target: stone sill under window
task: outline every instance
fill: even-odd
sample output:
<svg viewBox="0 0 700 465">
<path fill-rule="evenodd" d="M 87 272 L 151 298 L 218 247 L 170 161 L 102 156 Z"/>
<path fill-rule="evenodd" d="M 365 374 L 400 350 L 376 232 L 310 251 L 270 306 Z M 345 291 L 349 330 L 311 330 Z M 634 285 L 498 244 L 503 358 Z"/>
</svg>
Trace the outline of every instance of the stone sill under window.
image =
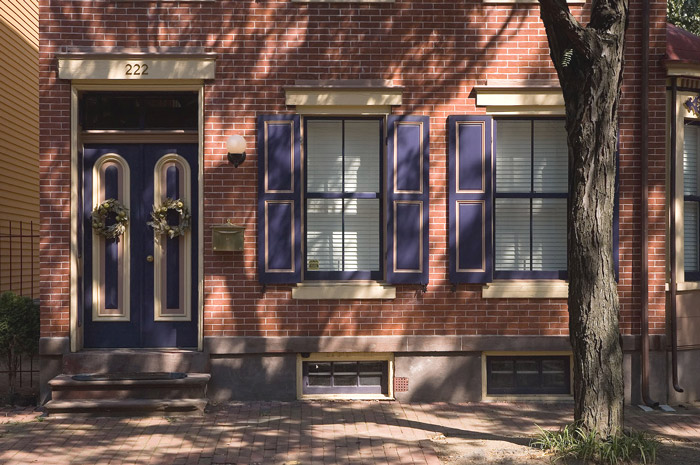
<svg viewBox="0 0 700 465">
<path fill-rule="evenodd" d="M 292 290 L 292 298 L 299 300 L 341 300 L 396 299 L 396 287 L 375 282 L 304 282 L 296 285 Z"/>
<path fill-rule="evenodd" d="M 486 299 L 493 298 L 531 298 L 554 299 L 564 299 L 568 298 L 568 282 L 560 280 L 509 280 L 507 281 L 497 281 L 487 284 L 482 287 L 482 298 Z"/>
</svg>

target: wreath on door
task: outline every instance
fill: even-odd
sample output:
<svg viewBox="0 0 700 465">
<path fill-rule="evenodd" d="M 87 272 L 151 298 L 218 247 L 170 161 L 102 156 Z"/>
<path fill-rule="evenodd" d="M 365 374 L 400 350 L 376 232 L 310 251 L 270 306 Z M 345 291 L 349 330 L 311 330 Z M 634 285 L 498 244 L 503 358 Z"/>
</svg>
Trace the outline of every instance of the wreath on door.
<svg viewBox="0 0 700 465">
<path fill-rule="evenodd" d="M 191 214 L 188 208 L 186 207 L 181 199 L 175 199 L 167 198 L 159 205 L 154 205 L 151 214 L 152 221 L 146 223 L 152 227 L 157 236 L 166 235 L 171 239 L 184 235 L 190 229 L 191 221 Z M 179 223 L 175 225 L 169 223 L 168 218 L 170 212 L 177 212 L 179 219 Z"/>
<path fill-rule="evenodd" d="M 97 234 L 108 239 L 116 239 L 123 235 L 129 222 L 128 209 L 121 204 L 117 199 L 110 198 L 95 207 L 92 213 L 92 228 Z"/>
</svg>

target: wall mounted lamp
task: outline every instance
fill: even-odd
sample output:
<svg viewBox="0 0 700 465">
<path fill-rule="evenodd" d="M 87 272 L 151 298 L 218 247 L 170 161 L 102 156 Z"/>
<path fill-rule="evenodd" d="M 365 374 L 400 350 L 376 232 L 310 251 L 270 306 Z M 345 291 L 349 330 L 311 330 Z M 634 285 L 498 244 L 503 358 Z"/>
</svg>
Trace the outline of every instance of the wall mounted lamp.
<svg viewBox="0 0 700 465">
<path fill-rule="evenodd" d="M 233 135 L 228 138 L 226 143 L 228 152 L 227 155 L 228 161 L 236 167 L 243 163 L 246 158 L 245 150 L 246 148 L 246 141 L 242 136 L 238 135 Z"/>
</svg>

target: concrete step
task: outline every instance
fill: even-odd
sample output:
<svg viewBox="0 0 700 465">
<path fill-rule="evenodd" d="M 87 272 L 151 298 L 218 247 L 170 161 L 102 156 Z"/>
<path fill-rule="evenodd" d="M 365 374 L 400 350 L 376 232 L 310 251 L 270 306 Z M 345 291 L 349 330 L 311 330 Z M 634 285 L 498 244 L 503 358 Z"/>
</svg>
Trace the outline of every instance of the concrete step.
<svg viewBox="0 0 700 465">
<path fill-rule="evenodd" d="M 168 400 L 175 399 L 204 399 L 206 395 L 206 387 L 211 375 L 204 373 L 188 373 L 187 377 L 179 379 L 114 379 L 76 380 L 73 375 L 64 374 L 56 377 L 49 381 L 53 400 L 99 400 L 154 399 Z"/>
<path fill-rule="evenodd" d="M 51 400 L 45 406 L 49 415 L 53 417 L 94 416 L 152 416 L 175 415 L 202 415 L 207 404 L 207 399 L 171 399 L 167 400 L 151 399 L 99 399 L 95 400 Z"/>
<path fill-rule="evenodd" d="M 195 350 L 169 349 L 90 349 L 63 355 L 63 373 L 70 374 L 112 372 L 170 372 L 209 373 L 209 360 L 207 354 Z"/>
</svg>

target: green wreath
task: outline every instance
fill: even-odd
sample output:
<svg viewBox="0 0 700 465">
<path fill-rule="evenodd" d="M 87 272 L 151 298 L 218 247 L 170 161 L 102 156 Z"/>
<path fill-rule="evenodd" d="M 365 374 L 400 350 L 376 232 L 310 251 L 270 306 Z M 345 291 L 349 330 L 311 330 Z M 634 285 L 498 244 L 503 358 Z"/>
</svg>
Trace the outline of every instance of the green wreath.
<svg viewBox="0 0 700 465">
<path fill-rule="evenodd" d="M 157 236 L 165 234 L 171 239 L 184 235 L 189 230 L 191 222 L 191 215 L 188 209 L 180 199 L 176 199 L 166 198 L 160 206 L 153 205 L 151 215 L 152 221 L 146 223 L 152 227 Z M 179 224 L 175 225 L 168 224 L 168 213 L 173 210 L 179 214 Z"/>
<path fill-rule="evenodd" d="M 128 214 L 128 209 L 123 206 L 117 199 L 110 198 L 95 207 L 92 213 L 92 228 L 98 234 L 108 239 L 117 239 L 125 232 L 129 221 Z"/>
</svg>

